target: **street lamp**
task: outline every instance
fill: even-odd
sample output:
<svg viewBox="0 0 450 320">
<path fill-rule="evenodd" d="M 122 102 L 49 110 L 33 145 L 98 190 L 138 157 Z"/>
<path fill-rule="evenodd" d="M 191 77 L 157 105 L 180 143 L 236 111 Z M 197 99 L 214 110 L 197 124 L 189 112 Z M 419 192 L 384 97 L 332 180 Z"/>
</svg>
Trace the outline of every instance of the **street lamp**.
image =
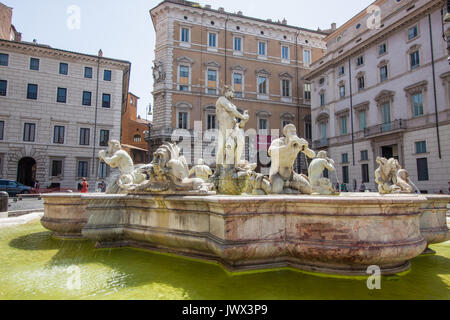
<svg viewBox="0 0 450 320">
<path fill-rule="evenodd" d="M 150 102 L 147 108 L 146 121 L 147 119 L 148 131 L 146 137 L 148 145 L 148 150 L 147 163 L 150 163 L 152 159 L 150 158 L 152 158 L 151 153 L 152 155 L 151 148 L 151 123 L 148 119 L 148 116 L 152 116 L 152 106 Z"/>
</svg>

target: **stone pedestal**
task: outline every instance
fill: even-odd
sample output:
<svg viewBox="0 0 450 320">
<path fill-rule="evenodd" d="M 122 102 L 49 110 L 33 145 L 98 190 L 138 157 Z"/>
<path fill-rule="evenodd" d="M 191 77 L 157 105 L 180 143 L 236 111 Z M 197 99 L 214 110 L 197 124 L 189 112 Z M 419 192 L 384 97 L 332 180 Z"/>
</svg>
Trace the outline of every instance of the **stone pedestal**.
<svg viewBox="0 0 450 320">
<path fill-rule="evenodd" d="M 409 269 L 409 260 L 421 254 L 427 246 L 426 240 L 421 233 L 422 209 L 437 199 L 414 195 L 385 195 L 362 193 L 337 196 L 214 196 L 196 197 L 190 196 L 110 195 L 98 194 L 76 195 L 44 195 L 45 202 L 45 215 L 42 221 L 44 226 L 60 235 L 78 236 L 97 241 L 97 247 L 112 247 L 121 246 L 136 247 L 165 252 L 218 262 L 230 271 L 239 271 L 288 267 L 317 272 L 346 275 L 366 275 L 367 268 L 372 265 L 380 266 L 383 274 L 395 274 Z M 442 197 L 442 204 L 450 199 Z"/>
</svg>

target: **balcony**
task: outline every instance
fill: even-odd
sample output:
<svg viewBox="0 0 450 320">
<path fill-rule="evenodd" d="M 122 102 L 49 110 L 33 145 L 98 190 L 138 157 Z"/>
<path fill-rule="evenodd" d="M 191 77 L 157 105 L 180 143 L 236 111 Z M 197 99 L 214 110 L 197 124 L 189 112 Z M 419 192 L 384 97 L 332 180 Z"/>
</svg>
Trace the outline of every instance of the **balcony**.
<svg viewBox="0 0 450 320">
<path fill-rule="evenodd" d="M 326 148 L 329 146 L 329 139 L 325 138 L 326 139 L 315 140 L 314 143 L 314 147 L 315 149 Z"/>
<path fill-rule="evenodd" d="M 396 120 L 392 122 L 384 124 L 382 124 L 367 128 L 364 131 L 364 135 L 365 137 L 369 137 L 383 135 L 392 133 L 404 130 L 407 128 L 405 120 L 399 119 L 401 120 Z"/>
</svg>

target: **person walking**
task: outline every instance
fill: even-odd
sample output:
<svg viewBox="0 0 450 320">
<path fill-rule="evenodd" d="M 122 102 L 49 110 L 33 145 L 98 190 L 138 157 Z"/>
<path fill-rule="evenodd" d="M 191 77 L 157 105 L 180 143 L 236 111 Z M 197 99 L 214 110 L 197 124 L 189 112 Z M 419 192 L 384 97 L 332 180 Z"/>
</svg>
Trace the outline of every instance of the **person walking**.
<svg viewBox="0 0 450 320">
<path fill-rule="evenodd" d="M 360 187 L 359 192 L 365 192 L 366 191 L 366 187 L 364 183 L 363 181 Z"/>
<path fill-rule="evenodd" d="M 83 177 L 82 182 L 82 186 L 81 193 L 88 193 L 88 184 L 85 177 L 84 179 Z"/>
</svg>

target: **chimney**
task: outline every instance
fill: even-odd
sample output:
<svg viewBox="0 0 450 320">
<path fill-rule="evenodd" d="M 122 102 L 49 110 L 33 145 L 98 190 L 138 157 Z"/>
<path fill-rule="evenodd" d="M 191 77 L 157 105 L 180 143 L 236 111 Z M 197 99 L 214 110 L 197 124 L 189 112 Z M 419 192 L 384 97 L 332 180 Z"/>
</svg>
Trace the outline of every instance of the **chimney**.
<svg viewBox="0 0 450 320">
<path fill-rule="evenodd" d="M 267 19 L 268 22 L 272 22 L 272 19 Z"/>
<path fill-rule="evenodd" d="M 37 45 L 37 39 L 33 39 L 33 44 L 36 45 Z"/>
<path fill-rule="evenodd" d="M 98 55 L 99 57 L 103 57 L 103 51 L 100 49 L 98 53 Z"/>
<path fill-rule="evenodd" d="M 223 7 L 219 7 L 218 11 L 221 13 L 225 13 L 223 12 L 225 11 Z"/>
<path fill-rule="evenodd" d="M 205 5 L 205 9 L 211 9 L 211 5 Z"/>
<path fill-rule="evenodd" d="M 332 23 L 331 26 L 331 30 L 333 30 L 333 31 L 337 29 L 337 24 L 336 23 Z"/>
<path fill-rule="evenodd" d="M 237 15 L 242 16 L 243 14 L 243 12 L 242 11 L 238 11 L 237 14 Z"/>
<path fill-rule="evenodd" d="M 287 20 L 284 18 L 283 17 L 282 23 L 283 25 L 287 25 Z"/>
</svg>

